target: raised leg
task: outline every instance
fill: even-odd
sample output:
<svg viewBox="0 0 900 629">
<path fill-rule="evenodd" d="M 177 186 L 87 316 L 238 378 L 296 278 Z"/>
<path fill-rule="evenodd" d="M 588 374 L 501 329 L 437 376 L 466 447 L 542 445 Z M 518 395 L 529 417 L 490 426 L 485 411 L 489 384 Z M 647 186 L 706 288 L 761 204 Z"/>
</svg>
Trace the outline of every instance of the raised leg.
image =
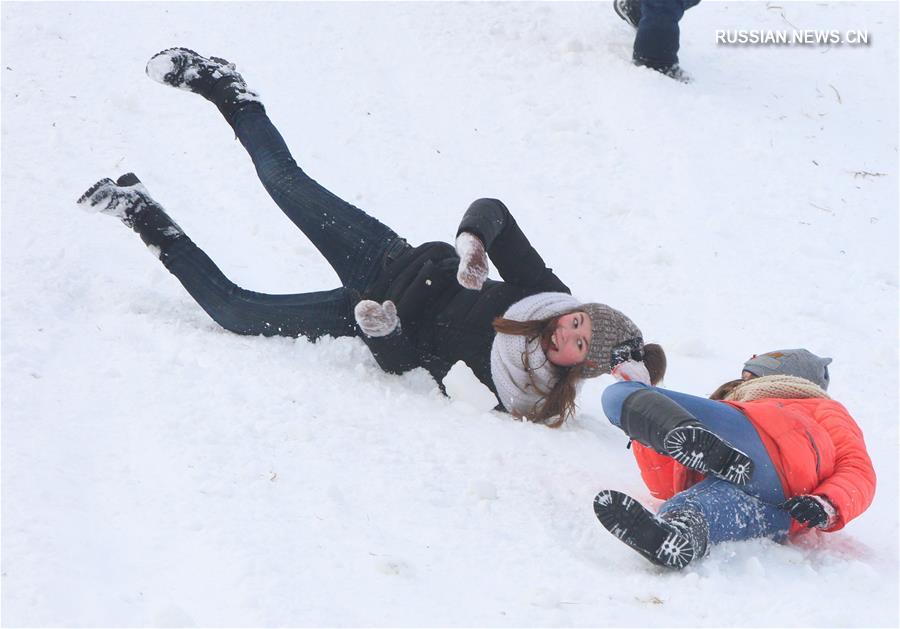
<svg viewBox="0 0 900 629">
<path fill-rule="evenodd" d="M 646 386 L 636 382 L 623 382 L 607 388 L 603 396 L 603 407 L 611 422 L 618 426 L 631 438 L 659 453 L 668 455 L 686 467 L 740 484 L 747 483 L 752 476 L 754 465 L 752 458 L 725 436 L 710 429 L 702 424 L 698 417 L 664 394 L 664 390 Z M 715 405 L 704 410 L 709 413 L 720 410 Z"/>
<path fill-rule="evenodd" d="M 283 139 L 264 111 L 258 108 L 245 107 L 234 116 L 234 130 L 252 159 L 261 182 L 272 198 L 282 210 L 304 233 L 328 261 L 345 286 L 361 292 L 371 283 L 380 267 L 385 253 L 399 238 L 394 231 L 363 211 L 338 197 L 317 183 L 298 167 Z"/>
<path fill-rule="evenodd" d="M 333 267 L 345 287 L 362 292 L 374 278 L 388 249 L 404 243 L 395 232 L 361 210 L 341 199 L 317 183 L 298 167 L 283 139 L 268 117 L 256 93 L 249 89 L 234 65 L 221 58 L 205 57 L 189 49 L 174 48 L 157 53 L 147 64 L 147 74 L 158 82 L 199 94 L 215 104 L 232 127 L 251 157 L 263 186 L 282 210 L 307 236 Z"/>
</svg>

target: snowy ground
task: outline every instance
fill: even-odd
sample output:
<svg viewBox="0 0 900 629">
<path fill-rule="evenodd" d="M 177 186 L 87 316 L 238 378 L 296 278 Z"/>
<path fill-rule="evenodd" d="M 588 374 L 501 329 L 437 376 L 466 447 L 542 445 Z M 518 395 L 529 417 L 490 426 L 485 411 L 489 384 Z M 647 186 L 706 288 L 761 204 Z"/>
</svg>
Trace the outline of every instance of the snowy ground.
<svg viewBox="0 0 900 629">
<path fill-rule="evenodd" d="M 683 19 L 682 63 L 697 80 L 688 87 L 629 65 L 631 33 L 606 3 L 146 4 L 4 3 L 2 7 L 2 616 L 3 626 L 442 625 L 896 626 L 898 622 L 898 307 L 897 3 L 702 3 Z M 706 395 L 755 352 L 800 345 L 834 358 L 832 394 L 850 409 L 864 430 L 880 481 L 874 505 L 847 529 L 784 546 L 765 541 L 721 545 L 704 561 L 679 574 L 660 572 L 601 529 L 590 506 L 597 490 L 617 487 L 650 502 L 622 434 L 607 424 L 598 402 L 608 376 L 585 386 L 579 419 L 556 431 L 494 415 L 470 373 L 454 372 L 448 401 L 421 370 L 400 378 L 382 374 L 360 340 L 248 339 L 218 329 L 121 223 L 78 211 L 73 202 L 95 180 L 133 170 L 190 235 L 242 286 L 269 293 L 334 288 L 337 276 L 263 192 L 242 149 L 213 108 L 202 99 L 152 83 L 142 72 L 148 56 L 173 44 L 231 58 L 261 95 L 303 168 L 329 188 L 382 219 L 413 242 L 451 238 L 468 202 L 483 195 L 504 199 L 546 260 L 580 297 L 606 302 L 625 311 L 670 354 L 669 388 Z M 715 29 L 788 29 L 868 29 L 870 47 L 724 48 L 714 44 Z"/>
</svg>

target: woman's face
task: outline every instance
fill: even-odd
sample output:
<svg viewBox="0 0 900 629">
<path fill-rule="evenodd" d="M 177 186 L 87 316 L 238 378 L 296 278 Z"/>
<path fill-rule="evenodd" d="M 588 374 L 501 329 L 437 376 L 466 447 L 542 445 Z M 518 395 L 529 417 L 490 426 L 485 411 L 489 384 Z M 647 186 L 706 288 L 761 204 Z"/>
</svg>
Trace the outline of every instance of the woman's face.
<svg viewBox="0 0 900 629">
<path fill-rule="evenodd" d="M 560 366 L 572 366 L 584 361 L 587 355 L 592 337 L 591 320 L 587 313 L 580 311 L 561 316 L 558 321 L 556 329 L 551 335 L 548 346 L 545 350 L 548 358 L 553 364 Z"/>
</svg>

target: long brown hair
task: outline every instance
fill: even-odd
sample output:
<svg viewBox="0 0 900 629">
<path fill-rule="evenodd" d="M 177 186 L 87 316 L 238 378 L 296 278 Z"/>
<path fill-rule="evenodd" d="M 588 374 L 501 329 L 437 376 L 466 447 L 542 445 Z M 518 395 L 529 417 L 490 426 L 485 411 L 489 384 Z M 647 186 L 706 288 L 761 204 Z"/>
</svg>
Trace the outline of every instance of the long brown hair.
<svg viewBox="0 0 900 629">
<path fill-rule="evenodd" d="M 709 397 L 712 400 L 723 400 L 738 386 L 746 382 L 742 379 L 736 379 L 724 383 L 717 388 Z"/>
<path fill-rule="evenodd" d="M 648 343 L 643 346 L 644 354 L 644 363 L 650 376 L 651 381 L 651 385 L 656 386 L 663 380 L 667 369 L 667 361 L 665 353 L 663 349 L 659 344 L 653 343 Z"/>
<path fill-rule="evenodd" d="M 532 366 L 530 360 L 532 355 L 526 350 L 521 355 L 522 365 L 529 377 L 530 383 L 542 397 L 525 416 L 527 420 L 545 424 L 553 428 L 561 426 L 569 416 L 573 415 L 576 407 L 575 402 L 578 381 L 582 378 L 583 363 L 568 367 L 550 364 L 557 378 L 555 384 L 548 390 L 543 390 L 533 377 L 533 370 L 543 365 Z M 581 311 L 578 307 L 547 319 L 520 321 L 498 317 L 493 320 L 495 332 L 526 337 L 526 348 L 534 339 L 539 339 L 542 348 L 548 344 L 560 318 L 565 315 Z M 555 417 L 559 418 L 554 421 L 548 421 Z"/>
</svg>

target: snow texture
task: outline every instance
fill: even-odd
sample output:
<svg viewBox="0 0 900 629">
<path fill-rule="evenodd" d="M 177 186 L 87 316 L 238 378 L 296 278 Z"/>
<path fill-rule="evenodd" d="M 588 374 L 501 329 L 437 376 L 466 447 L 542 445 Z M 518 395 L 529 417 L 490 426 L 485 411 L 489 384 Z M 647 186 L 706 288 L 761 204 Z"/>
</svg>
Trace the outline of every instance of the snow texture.
<svg viewBox="0 0 900 629">
<path fill-rule="evenodd" d="M 152 79 L 160 83 L 164 83 L 166 76 L 172 73 L 176 66 L 171 56 L 166 54 L 161 53 L 153 57 L 147 62 L 146 69 L 147 75 Z M 185 81 L 176 86 L 180 89 L 191 90 L 187 84 L 190 80 L 198 77 L 200 75 L 195 71 L 190 70 L 185 73 Z"/>
<path fill-rule="evenodd" d="M 682 20 L 682 63 L 696 80 L 688 86 L 629 64 L 632 30 L 604 3 L 2 3 L 2 622 L 4 626 L 898 626 L 897 3 L 703 2 Z M 654 509 L 622 434 L 604 419 L 598 398 L 609 375 L 584 385 L 578 417 L 557 431 L 494 413 L 492 396 L 460 365 L 448 377 L 449 400 L 422 369 L 400 377 L 382 373 L 360 339 L 297 340 L 233 335 L 215 325 L 120 220 L 78 212 L 73 202 L 92 182 L 133 170 L 185 230 L 239 286 L 270 293 L 332 289 L 338 280 L 321 256 L 269 199 L 232 131 L 205 99 L 149 81 L 143 69 L 151 54 L 174 45 L 227 57 L 260 95 L 301 166 L 335 193 L 383 220 L 411 242 L 452 241 L 465 208 L 479 196 L 503 199 L 543 258 L 578 295 L 620 308 L 669 353 L 668 387 L 703 395 L 735 376 L 752 353 L 801 346 L 834 359 L 829 393 L 846 405 L 862 427 L 879 477 L 875 503 L 837 534 L 814 532 L 786 546 L 763 540 L 720 545 L 680 574 L 657 569 L 598 525 L 591 500 L 603 488 L 621 490 Z M 870 46 L 726 47 L 714 45 L 715 29 L 785 29 L 868 29 Z"/>
</svg>

